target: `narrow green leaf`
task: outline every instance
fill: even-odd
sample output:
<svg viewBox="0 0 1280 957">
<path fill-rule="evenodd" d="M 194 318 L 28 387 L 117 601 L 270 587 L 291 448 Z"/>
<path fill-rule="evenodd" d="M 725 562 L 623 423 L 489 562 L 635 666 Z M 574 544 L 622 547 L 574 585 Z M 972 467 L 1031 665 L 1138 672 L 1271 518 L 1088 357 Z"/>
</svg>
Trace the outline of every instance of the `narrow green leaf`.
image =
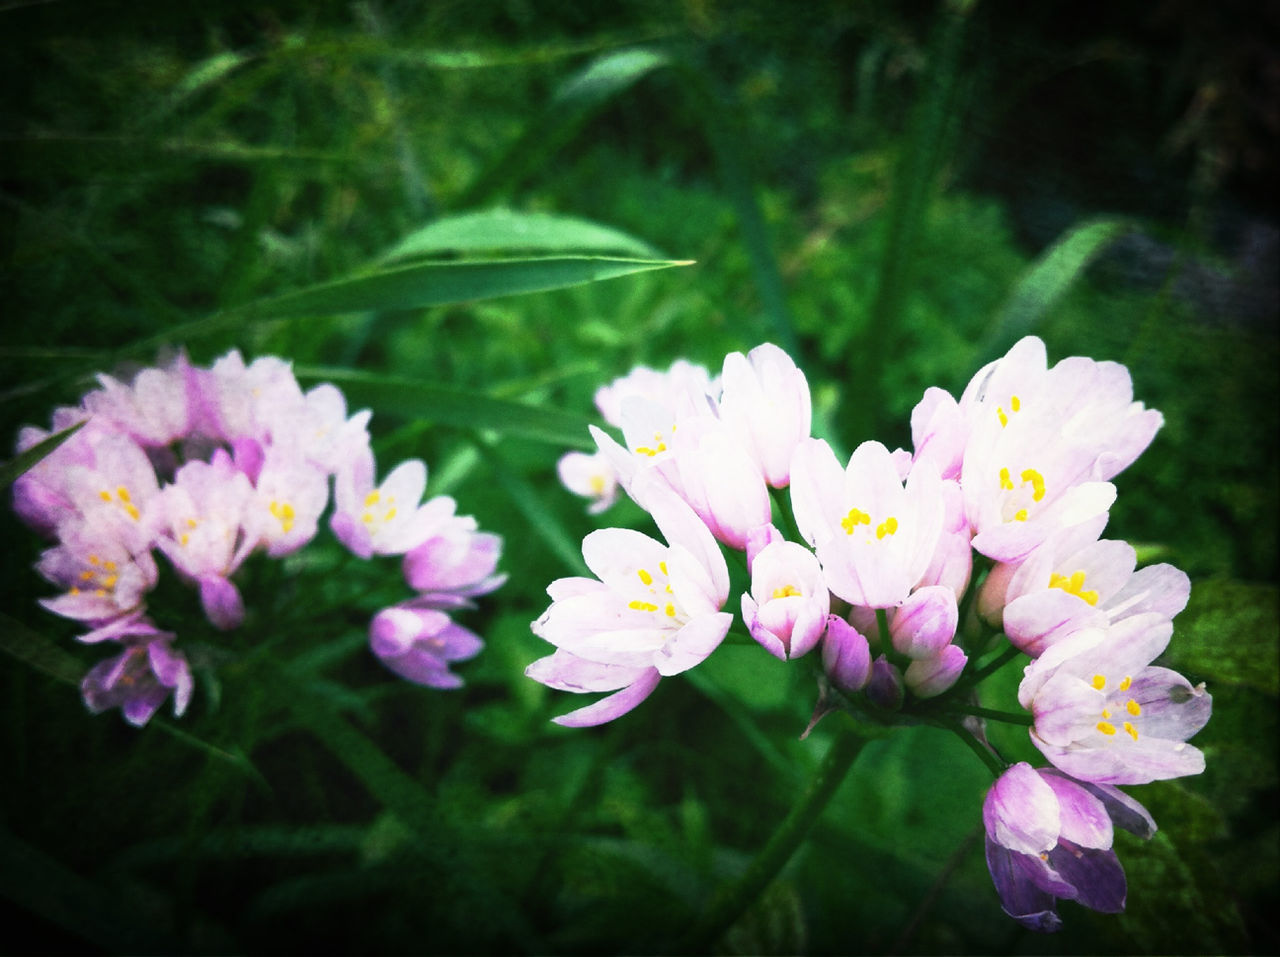
<svg viewBox="0 0 1280 957">
<path fill-rule="evenodd" d="M 1001 350 L 1028 333 L 1058 302 L 1098 254 L 1114 241 L 1133 227 L 1126 221 L 1112 219 L 1099 219 L 1077 225 L 1058 238 L 1026 271 L 995 318 L 979 352 L 984 356 Z"/>
<path fill-rule="evenodd" d="M 683 261 L 580 256 L 414 264 L 317 285 L 231 310 L 233 316 L 257 320 L 306 317 L 372 311 L 411 309 L 571 287 L 645 271 L 691 264 Z"/>
<path fill-rule="evenodd" d="M 334 368 L 305 367 L 294 369 L 299 379 L 328 381 L 341 387 L 351 408 L 367 407 L 380 415 L 437 423 L 458 428 L 492 430 L 504 435 L 519 436 L 566 447 L 591 448 L 588 428 L 591 419 L 571 413 L 488 396 L 483 394 L 430 385 L 414 380 Z"/>
<path fill-rule="evenodd" d="M 482 204 L 496 193 L 512 190 L 533 173 L 544 168 L 552 155 L 569 141 L 593 113 L 654 70 L 668 63 L 670 59 L 664 54 L 641 47 L 606 54 L 597 58 L 562 84 L 544 110 L 538 115 L 492 167 L 478 178 L 461 198 L 458 205 L 464 208 Z"/>
<path fill-rule="evenodd" d="M 530 528 L 574 574 L 586 576 L 590 574 L 582 558 L 580 544 L 573 541 L 561 526 L 559 521 L 546 505 L 544 500 L 533 487 L 504 462 L 495 449 L 482 443 L 480 447 L 482 455 L 489 461 L 492 473 L 511 499 L 516 508 L 525 516 Z"/>
<path fill-rule="evenodd" d="M 57 680 L 78 687 L 85 672 L 84 666 L 73 656 L 65 651 L 43 634 L 33 630 L 17 620 L 0 612 L 0 649 L 12 657 Z"/>
<path fill-rule="evenodd" d="M 502 207 L 439 219 L 408 235 L 382 256 L 383 261 L 390 261 L 452 253 L 509 253 L 523 251 L 540 254 L 572 253 L 615 254 L 644 259 L 660 258 L 660 254 L 646 243 L 619 230 L 581 218 L 543 213 L 523 213 Z"/>
<path fill-rule="evenodd" d="M 6 489 L 19 477 L 55 450 L 86 424 L 82 421 L 62 431 L 49 436 L 37 444 L 0 467 L 0 491 Z"/>
<path fill-rule="evenodd" d="M 160 113 L 167 113 L 198 92 L 219 82 L 251 59 L 248 55 L 233 51 L 221 51 L 199 62 L 174 86 L 168 99 Z"/>
<path fill-rule="evenodd" d="M 123 953 L 181 952 L 184 948 L 159 930 L 152 910 L 145 915 L 115 887 L 108 888 L 86 878 L 5 830 L 0 831 L 0 896 L 48 922 L 74 939 L 85 941 L 106 952 Z"/>
</svg>

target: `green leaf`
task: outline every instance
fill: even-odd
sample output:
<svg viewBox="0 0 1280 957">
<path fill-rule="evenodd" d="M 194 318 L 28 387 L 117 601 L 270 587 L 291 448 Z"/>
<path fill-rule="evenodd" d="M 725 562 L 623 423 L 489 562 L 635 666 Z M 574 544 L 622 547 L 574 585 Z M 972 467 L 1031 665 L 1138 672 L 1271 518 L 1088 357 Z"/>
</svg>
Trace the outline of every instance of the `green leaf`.
<svg viewBox="0 0 1280 957">
<path fill-rule="evenodd" d="M 1212 693 L 1215 681 L 1250 687 L 1274 696 L 1280 693 L 1280 676 L 1276 668 L 1280 630 L 1280 590 L 1270 585 L 1256 585 L 1226 580 L 1211 580 L 1194 584 L 1188 606 L 1175 620 L 1175 635 L 1161 661 L 1187 674 L 1192 681 L 1208 680 Z"/>
<path fill-rule="evenodd" d="M 561 85 L 545 109 L 535 118 L 495 164 L 468 189 L 458 204 L 463 207 L 479 205 L 499 191 L 512 189 L 533 173 L 546 167 L 551 156 L 569 141 L 593 113 L 654 70 L 670 62 L 666 55 L 652 50 L 637 48 L 607 54 L 596 59 Z"/>
<path fill-rule="evenodd" d="M 581 218 L 543 213 L 525 213 L 503 208 L 463 214 L 439 219 L 411 233 L 385 253 L 382 259 L 388 261 L 453 253 L 506 253 L 524 251 L 541 254 L 571 253 L 616 254 L 643 259 L 660 258 L 660 254 L 650 245 L 616 229 Z"/>
<path fill-rule="evenodd" d="M 526 481 L 502 460 L 497 450 L 484 442 L 480 446 L 481 453 L 489 463 L 495 477 L 515 506 L 526 517 L 531 531 L 543 540 L 553 553 L 576 575 L 590 575 L 581 555 L 581 548 L 565 531 L 556 517 L 547 506 L 544 498 Z"/>
<path fill-rule="evenodd" d="M 519 436 L 561 446 L 589 448 L 588 418 L 559 410 L 540 407 L 472 392 L 425 384 L 419 381 L 327 367 L 305 367 L 294 370 L 299 379 L 329 381 L 341 387 L 351 408 L 367 407 L 380 415 L 442 424 L 458 428 L 492 430 L 503 435 Z"/>
<path fill-rule="evenodd" d="M 19 477 L 49 455 L 81 428 L 86 423 L 80 422 L 62 431 L 49 436 L 37 444 L 0 467 L 0 491 L 6 489 Z"/>
<path fill-rule="evenodd" d="M 66 652 L 46 636 L 29 628 L 19 621 L 0 612 L 0 649 L 12 657 L 57 680 L 78 687 L 85 672 L 84 666 L 72 655 Z"/>
<path fill-rule="evenodd" d="M 371 311 L 411 309 L 571 287 L 645 271 L 691 264 L 687 261 L 582 256 L 569 256 L 419 264 L 382 270 L 318 285 L 230 310 L 229 317 L 258 320 L 307 317 Z"/>
<path fill-rule="evenodd" d="M 979 351 L 983 355 L 995 353 L 1027 334 L 1053 308 L 1099 253 L 1119 237 L 1132 229 L 1132 225 L 1123 220 L 1099 219 L 1077 225 L 1058 238 L 1026 271 L 995 318 Z"/>
</svg>

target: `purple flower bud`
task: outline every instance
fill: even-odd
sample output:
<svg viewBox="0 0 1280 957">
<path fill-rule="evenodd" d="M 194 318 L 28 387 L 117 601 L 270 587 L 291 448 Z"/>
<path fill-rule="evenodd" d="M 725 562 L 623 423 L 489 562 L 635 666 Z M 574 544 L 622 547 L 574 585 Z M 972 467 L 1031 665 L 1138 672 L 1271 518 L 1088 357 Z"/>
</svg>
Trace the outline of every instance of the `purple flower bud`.
<svg viewBox="0 0 1280 957">
<path fill-rule="evenodd" d="M 1124 874 L 1113 850 L 1113 822 L 1149 837 L 1155 826 L 1141 805 L 1112 788 L 1105 792 L 1051 769 L 1033 770 L 1027 763 L 1015 764 L 989 790 L 983 808 L 988 866 L 1005 911 L 1025 926 L 1041 932 L 1057 930 L 1062 924 L 1056 913 L 1056 899 L 1073 899 L 1087 908 L 1114 914 L 1124 909 L 1126 886 Z"/>
<path fill-rule="evenodd" d="M 826 632 L 822 642 L 822 658 L 824 671 L 833 684 L 843 692 L 854 693 L 863 689 L 870 679 L 872 667 L 868 640 L 838 615 L 830 615 L 827 619 Z"/>
<path fill-rule="evenodd" d="M 890 635 L 895 651 L 913 658 L 935 658 L 954 638 L 958 624 L 958 611 L 955 592 L 942 584 L 916 589 L 896 611 L 890 626 Z"/>
<path fill-rule="evenodd" d="M 483 641 L 472 632 L 453 623 L 447 614 L 439 610 L 406 607 L 402 605 L 384 609 L 375 616 L 370 627 L 370 642 L 372 650 L 389 669 L 408 680 L 433 688 L 454 688 L 462 685 L 463 680 L 449 671 L 449 663 L 473 658 L 483 647 Z"/>
<path fill-rule="evenodd" d="M 905 672 L 905 682 L 917 697 L 922 699 L 937 696 L 952 687 L 960 676 L 967 662 L 967 655 L 956 645 L 948 644 L 935 656 L 914 659 Z"/>
<path fill-rule="evenodd" d="M 904 699 L 903 677 L 898 668 L 881 655 L 872 663 L 870 680 L 866 688 L 867 699 L 881 709 L 891 711 L 900 708 Z"/>
</svg>

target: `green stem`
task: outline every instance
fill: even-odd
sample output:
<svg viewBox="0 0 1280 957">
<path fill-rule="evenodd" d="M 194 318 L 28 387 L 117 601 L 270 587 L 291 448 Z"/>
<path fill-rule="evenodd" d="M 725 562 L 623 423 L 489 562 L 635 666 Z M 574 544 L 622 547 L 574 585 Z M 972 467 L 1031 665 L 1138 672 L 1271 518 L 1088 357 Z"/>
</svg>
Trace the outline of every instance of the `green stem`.
<svg viewBox="0 0 1280 957">
<path fill-rule="evenodd" d="M 974 716 L 997 721 L 1029 727 L 1034 724 L 1033 716 L 1024 712 L 1010 712 L 956 703 L 951 705 L 949 712 Z"/>
<path fill-rule="evenodd" d="M 677 948 L 679 953 L 709 953 L 715 943 L 757 899 L 791 857 L 820 816 L 867 740 L 856 731 L 842 730 L 827 753 L 805 792 L 793 806 L 790 812 L 768 842 L 735 883 L 723 889 L 715 898 Z"/>
<path fill-rule="evenodd" d="M 1001 668 L 1011 660 L 1021 654 L 1021 650 L 1010 644 L 1006 649 L 982 667 L 964 679 L 963 686 L 967 688 L 977 684 L 988 676 Z"/>
<path fill-rule="evenodd" d="M 959 725 L 949 722 L 945 722 L 938 725 L 955 733 L 988 767 L 995 778 L 999 778 L 1007 768 L 1004 763 L 992 749 L 966 729 Z"/>
</svg>

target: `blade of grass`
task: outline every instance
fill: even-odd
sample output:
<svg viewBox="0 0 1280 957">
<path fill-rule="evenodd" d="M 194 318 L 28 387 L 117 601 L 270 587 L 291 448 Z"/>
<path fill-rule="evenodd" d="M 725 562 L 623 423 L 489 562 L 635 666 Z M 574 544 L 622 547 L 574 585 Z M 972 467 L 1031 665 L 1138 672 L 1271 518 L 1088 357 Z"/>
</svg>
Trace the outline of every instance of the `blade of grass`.
<svg viewBox="0 0 1280 957">
<path fill-rule="evenodd" d="M 644 259 L 662 258 L 660 254 L 646 243 L 612 227 L 577 217 L 539 213 L 524 213 L 503 207 L 442 218 L 408 235 L 384 254 L 381 259 L 386 262 L 447 253 L 510 253 L 517 250 L 541 254 L 568 253 L 613 254 Z"/>
<path fill-rule="evenodd" d="M 645 76 L 668 63 L 667 55 L 641 47 L 609 53 L 597 58 L 562 84 L 545 108 L 496 162 L 459 198 L 458 206 L 465 209 L 481 205 L 500 193 L 513 191 L 534 172 L 545 168 L 553 154 L 567 144 L 588 119 L 609 101 L 631 87 Z"/>
<path fill-rule="evenodd" d="M 646 271 L 691 264 L 691 261 L 636 259 L 589 256 L 568 256 L 413 264 L 329 282 L 235 308 L 224 317 L 230 319 L 278 319 L 400 309 L 409 309 L 571 287 Z"/>
<path fill-rule="evenodd" d="M 0 467 L 0 491 L 6 489 L 19 477 L 54 451 L 80 429 L 86 423 L 82 422 L 49 436 L 37 444 Z"/>
<path fill-rule="evenodd" d="M 341 387 L 351 408 L 368 407 L 381 416 L 412 419 L 418 422 L 432 422 L 456 428 L 494 431 L 504 435 L 520 436 L 561 446 L 587 448 L 592 446 L 588 430 L 589 418 L 571 413 L 462 390 L 424 384 L 419 381 L 335 368 L 319 367 L 301 367 L 294 370 L 299 379 L 311 381 L 323 380 Z"/>
<path fill-rule="evenodd" d="M 1009 297 L 993 320 L 979 350 L 981 356 L 995 355 L 1003 352 L 1018 339 L 1028 334 L 1062 298 L 1074 283 L 1082 277 L 1090 263 L 1110 244 L 1133 228 L 1130 222 L 1114 219 L 1097 219 L 1076 225 L 1068 230 L 1037 258 L 1017 282 Z"/>
<path fill-rule="evenodd" d="M 559 521 L 531 485 L 505 463 L 494 446 L 480 439 L 478 446 L 492 473 L 517 508 L 529 523 L 530 528 L 564 564 L 574 575 L 589 576 L 590 572 L 583 561 L 580 544 L 573 541 L 561 526 Z"/>
</svg>

